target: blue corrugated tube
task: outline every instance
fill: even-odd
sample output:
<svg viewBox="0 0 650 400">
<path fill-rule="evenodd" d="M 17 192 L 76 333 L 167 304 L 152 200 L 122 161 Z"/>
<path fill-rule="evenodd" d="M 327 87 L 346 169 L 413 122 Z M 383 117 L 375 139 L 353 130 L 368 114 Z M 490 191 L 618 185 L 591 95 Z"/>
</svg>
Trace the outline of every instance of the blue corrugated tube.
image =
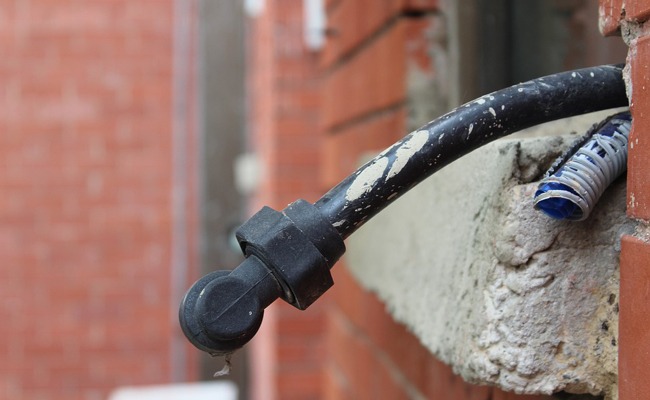
<svg viewBox="0 0 650 400">
<path fill-rule="evenodd" d="M 613 181 L 625 171 L 628 153 L 627 148 L 631 123 L 631 114 L 627 111 L 609 117 L 591 130 L 585 137 L 586 142 L 574 152 L 562 157 L 551 168 L 540 183 L 534 197 L 534 207 L 555 219 L 564 219 L 578 221 L 586 219 L 605 190 Z"/>
</svg>

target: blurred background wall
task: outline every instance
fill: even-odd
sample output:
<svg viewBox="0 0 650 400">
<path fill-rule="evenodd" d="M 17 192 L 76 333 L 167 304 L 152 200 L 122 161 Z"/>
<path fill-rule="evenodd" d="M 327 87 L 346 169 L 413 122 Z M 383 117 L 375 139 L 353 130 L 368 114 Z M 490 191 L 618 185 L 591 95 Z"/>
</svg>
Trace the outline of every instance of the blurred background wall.
<svg viewBox="0 0 650 400">
<path fill-rule="evenodd" d="M 105 399 L 116 386 L 181 381 L 197 376 L 196 352 L 190 350 L 177 327 L 177 304 L 191 276 L 197 277 L 197 148 L 195 72 L 196 68 L 195 3 L 161 0 L 36 1 L 8 0 L 0 2 L 0 230 L 0 399 Z"/>
<path fill-rule="evenodd" d="M 323 0 L 322 44 L 307 44 L 304 5 L 310 1 L 290 0 L 0 0 L 0 338 L 0 399 L 104 399 L 117 387 L 210 379 L 222 362 L 202 355 L 187 344 L 177 324 L 177 307 L 184 290 L 201 275 L 218 268 L 233 268 L 241 260 L 231 239 L 234 227 L 264 204 L 280 209 L 299 197 L 312 201 L 356 168 L 365 154 L 380 151 L 415 127 L 480 94 L 541 74 L 623 59 L 626 50 L 619 38 L 604 42 L 597 31 L 597 0 L 553 1 Z M 346 271 L 344 260 L 334 269 L 336 286 L 305 313 L 279 303 L 268 309 L 259 335 L 235 358 L 233 376 L 244 399 L 530 399 L 464 383 L 426 351 L 405 328 L 394 322 L 374 295 L 363 290 Z"/>
</svg>

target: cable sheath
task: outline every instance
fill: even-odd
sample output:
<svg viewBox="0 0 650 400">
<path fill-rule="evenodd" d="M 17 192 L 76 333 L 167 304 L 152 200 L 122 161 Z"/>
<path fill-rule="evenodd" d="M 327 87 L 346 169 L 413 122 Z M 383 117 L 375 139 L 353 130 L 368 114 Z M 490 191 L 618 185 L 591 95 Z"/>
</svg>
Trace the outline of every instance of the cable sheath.
<svg viewBox="0 0 650 400">
<path fill-rule="evenodd" d="M 346 238 L 367 221 L 424 179 L 460 157 L 494 140 L 523 129 L 543 123 L 576 115 L 628 105 L 622 74 L 622 65 L 605 65 L 560 73 L 536 79 L 494 92 L 467 103 L 436 119 L 406 136 L 371 160 L 328 192 L 315 203 L 320 212 L 337 230 L 342 237 Z"/>
</svg>

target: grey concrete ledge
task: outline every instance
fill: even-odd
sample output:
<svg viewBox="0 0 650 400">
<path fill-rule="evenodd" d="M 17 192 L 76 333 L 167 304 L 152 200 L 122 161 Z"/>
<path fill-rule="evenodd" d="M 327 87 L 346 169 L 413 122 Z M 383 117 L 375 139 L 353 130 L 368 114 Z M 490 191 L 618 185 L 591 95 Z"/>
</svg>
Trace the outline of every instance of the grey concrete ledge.
<svg viewBox="0 0 650 400">
<path fill-rule="evenodd" d="M 625 216 L 625 179 L 619 179 L 606 193 L 589 219 L 576 223 L 554 221 L 532 209 L 532 197 L 536 186 L 531 182 L 576 138 L 570 137 L 544 137 L 540 138 L 501 140 L 476 151 L 442 170 L 421 184 L 368 223 L 349 239 L 347 256 L 351 270 L 364 287 L 377 293 L 395 319 L 407 325 L 429 350 L 469 382 L 494 385 L 519 393 L 550 393 L 562 390 L 574 393 L 614 396 L 617 378 L 618 272 L 619 241 L 622 234 L 634 231 L 634 226 Z"/>
</svg>

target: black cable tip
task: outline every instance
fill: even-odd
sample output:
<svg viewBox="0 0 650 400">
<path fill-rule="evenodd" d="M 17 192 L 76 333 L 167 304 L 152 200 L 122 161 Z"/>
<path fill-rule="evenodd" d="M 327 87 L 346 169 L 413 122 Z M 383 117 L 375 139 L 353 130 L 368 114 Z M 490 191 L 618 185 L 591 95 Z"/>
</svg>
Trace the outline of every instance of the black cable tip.
<svg viewBox="0 0 650 400">
<path fill-rule="evenodd" d="M 255 335 L 261 324 L 265 308 L 283 294 L 282 288 L 273 274 L 257 256 L 249 256 L 234 271 L 217 271 L 209 274 L 197 281 L 188 291 L 181 303 L 179 313 L 180 324 L 185 335 L 196 347 L 213 355 L 225 355 L 239 349 Z"/>
</svg>

